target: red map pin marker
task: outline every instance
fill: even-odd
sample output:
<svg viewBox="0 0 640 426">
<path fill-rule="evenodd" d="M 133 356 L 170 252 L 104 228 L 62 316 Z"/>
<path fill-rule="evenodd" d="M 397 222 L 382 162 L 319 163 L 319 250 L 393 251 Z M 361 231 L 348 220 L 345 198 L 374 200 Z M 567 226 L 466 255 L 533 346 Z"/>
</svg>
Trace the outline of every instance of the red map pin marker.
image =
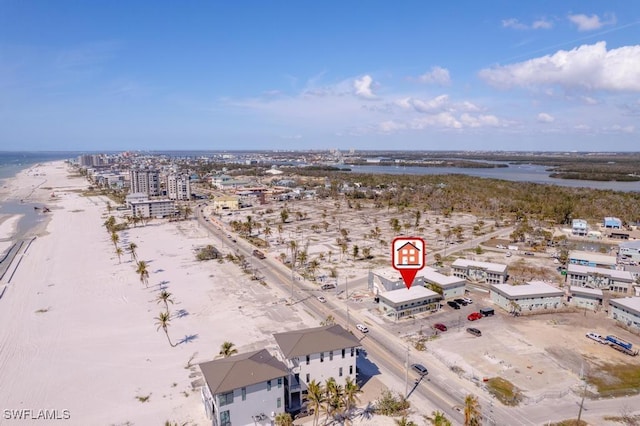
<svg viewBox="0 0 640 426">
<path fill-rule="evenodd" d="M 401 273 L 402 277 L 407 288 L 409 290 L 418 271 L 424 268 L 426 261 L 426 245 L 423 239 L 418 237 L 397 237 L 392 241 L 391 250 L 392 266 Z"/>
</svg>

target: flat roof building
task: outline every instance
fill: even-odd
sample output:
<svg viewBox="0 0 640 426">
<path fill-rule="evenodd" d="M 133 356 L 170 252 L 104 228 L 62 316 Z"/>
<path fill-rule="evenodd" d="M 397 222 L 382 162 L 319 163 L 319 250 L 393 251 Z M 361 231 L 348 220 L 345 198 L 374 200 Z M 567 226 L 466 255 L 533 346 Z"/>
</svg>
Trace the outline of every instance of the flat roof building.
<svg viewBox="0 0 640 426">
<path fill-rule="evenodd" d="M 573 219 L 572 222 L 572 234 L 578 236 L 583 236 L 587 235 L 588 229 L 588 225 L 586 220 L 580 219 Z"/>
<path fill-rule="evenodd" d="M 464 296 L 466 281 L 462 278 L 440 274 L 435 268 L 425 267 L 420 272 L 424 285 L 434 291 L 442 295 L 445 300 Z"/>
<path fill-rule="evenodd" d="M 569 302 L 572 305 L 582 308 L 593 310 L 598 310 L 602 306 L 603 296 L 602 290 L 582 287 L 571 286 L 569 290 L 570 291 Z"/>
<path fill-rule="evenodd" d="M 619 256 L 621 260 L 627 261 L 631 260 L 636 262 L 640 262 L 640 241 L 632 241 L 619 244 Z"/>
<path fill-rule="evenodd" d="M 507 265 L 486 262 L 482 262 L 459 258 L 454 261 L 452 265 L 452 275 L 473 282 L 477 282 L 493 284 L 501 284 L 507 281 Z"/>
<path fill-rule="evenodd" d="M 567 265 L 567 272 L 565 278 L 565 282 L 567 282 L 572 286 L 586 287 L 591 288 L 608 290 L 621 293 L 628 293 L 632 292 L 635 280 L 631 272 L 606 268 L 602 268 L 572 264 Z"/>
<path fill-rule="evenodd" d="M 569 252 L 569 256 L 568 257 L 569 263 L 574 264 L 586 266 L 607 268 L 611 269 L 615 269 L 617 264 L 617 260 L 616 256 L 612 256 L 590 252 L 573 250 Z"/>
<path fill-rule="evenodd" d="M 379 299 L 379 308 L 383 314 L 396 320 L 403 318 L 403 317 L 437 309 L 442 296 L 434 291 L 430 290 L 423 286 L 414 284 L 410 289 L 404 288 L 385 292 L 378 295 Z"/>
<path fill-rule="evenodd" d="M 640 297 L 624 297 L 626 298 L 612 299 L 609 302 L 610 307 L 609 311 L 610 317 L 624 325 L 633 328 L 637 330 L 640 329 Z"/>
<path fill-rule="evenodd" d="M 540 281 L 533 281 L 526 284 L 520 285 L 498 284 L 491 285 L 490 290 L 490 297 L 492 301 L 506 311 L 513 313 L 527 313 L 536 311 L 553 310 L 562 306 L 562 302 L 565 294 L 561 289 Z"/>
<path fill-rule="evenodd" d="M 175 202 L 171 200 L 149 200 L 145 201 L 134 201 L 130 202 L 132 210 L 132 214 L 134 217 L 157 218 L 162 218 L 175 216 L 176 213 Z"/>
<path fill-rule="evenodd" d="M 368 289 L 375 295 L 385 292 L 403 288 L 407 289 L 400 273 L 396 270 L 390 267 L 382 268 L 374 271 L 370 271 L 368 277 Z M 424 277 L 420 275 L 417 275 L 414 280 L 413 285 L 424 285 Z"/>
</svg>

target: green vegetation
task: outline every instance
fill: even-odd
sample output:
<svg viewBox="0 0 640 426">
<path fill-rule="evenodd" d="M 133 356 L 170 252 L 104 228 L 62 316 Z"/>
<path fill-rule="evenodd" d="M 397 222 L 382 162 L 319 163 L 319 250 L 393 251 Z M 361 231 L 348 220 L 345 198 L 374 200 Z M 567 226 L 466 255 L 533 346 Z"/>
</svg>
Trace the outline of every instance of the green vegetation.
<svg viewBox="0 0 640 426">
<path fill-rule="evenodd" d="M 144 403 L 144 402 L 148 402 L 150 398 L 151 394 L 147 395 L 144 395 L 146 396 L 140 395 L 136 396 L 136 399 Z"/>
<path fill-rule="evenodd" d="M 198 251 L 196 255 L 196 259 L 200 261 L 216 259 L 221 258 L 222 256 L 218 249 L 211 245 L 207 245 L 207 246 L 202 248 Z"/>
<path fill-rule="evenodd" d="M 590 425 L 586 422 L 582 420 L 578 421 L 577 419 L 569 419 L 571 420 L 566 420 L 559 422 L 553 423 L 549 423 L 549 426 L 588 426 Z"/>
<path fill-rule="evenodd" d="M 35 311 L 35 313 L 44 313 L 48 312 L 50 308 L 48 307 L 46 308 L 42 308 Z"/>
<path fill-rule="evenodd" d="M 593 366 L 590 373 L 587 377 L 588 383 L 597 387 L 598 393 L 603 396 L 620 396 L 630 394 L 636 394 L 640 392 L 640 365 L 634 364 L 608 363 L 600 365 Z"/>
<path fill-rule="evenodd" d="M 405 397 L 398 393 L 394 393 L 389 390 L 384 390 L 376 401 L 375 405 L 377 414 L 391 416 L 407 414 L 410 407 L 410 402 Z"/>
<path fill-rule="evenodd" d="M 495 377 L 488 380 L 487 385 L 487 390 L 505 405 L 512 406 L 517 406 L 522 399 L 522 395 L 519 389 L 510 382 L 500 377 Z"/>
</svg>

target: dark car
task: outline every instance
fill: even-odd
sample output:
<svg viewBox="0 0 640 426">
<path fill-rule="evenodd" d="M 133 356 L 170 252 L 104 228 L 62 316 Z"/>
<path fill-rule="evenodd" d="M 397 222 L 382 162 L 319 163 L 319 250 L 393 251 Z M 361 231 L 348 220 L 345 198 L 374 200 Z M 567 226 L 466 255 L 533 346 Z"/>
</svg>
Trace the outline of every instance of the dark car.
<svg viewBox="0 0 640 426">
<path fill-rule="evenodd" d="M 467 306 L 468 304 L 464 299 L 458 298 L 453 300 L 458 304 L 463 306 Z"/>
<path fill-rule="evenodd" d="M 473 336 L 478 336 L 478 337 L 482 335 L 481 331 L 479 329 L 475 328 L 469 328 L 465 329 L 471 334 L 475 335 Z"/>
<path fill-rule="evenodd" d="M 412 364 L 412 368 L 422 376 L 429 374 L 428 373 L 428 371 L 426 367 L 425 367 L 421 364 Z"/>
<path fill-rule="evenodd" d="M 452 301 L 448 301 L 447 304 L 451 307 L 455 309 L 460 309 L 460 307 L 456 302 Z"/>
<path fill-rule="evenodd" d="M 441 331 L 447 331 L 447 326 L 441 323 L 437 323 L 433 325 L 433 329 L 434 328 Z"/>
</svg>

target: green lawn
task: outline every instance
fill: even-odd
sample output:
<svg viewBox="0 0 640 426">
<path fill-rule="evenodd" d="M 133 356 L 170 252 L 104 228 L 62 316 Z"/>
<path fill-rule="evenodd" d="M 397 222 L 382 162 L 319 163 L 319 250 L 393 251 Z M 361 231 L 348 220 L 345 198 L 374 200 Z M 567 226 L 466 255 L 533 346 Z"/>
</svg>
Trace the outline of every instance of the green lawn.
<svg viewBox="0 0 640 426">
<path fill-rule="evenodd" d="M 510 382 L 500 377 L 493 377 L 495 378 L 490 378 L 486 384 L 488 390 L 493 395 L 501 402 L 505 405 L 514 406 L 518 405 L 522 398 L 522 395 L 519 389 Z"/>
<path fill-rule="evenodd" d="M 607 364 L 593 366 L 591 372 L 587 377 L 588 383 L 597 387 L 599 393 L 606 396 L 608 395 L 615 396 L 625 394 L 637 394 L 640 390 L 640 365 L 634 364 L 606 363 Z"/>
</svg>

